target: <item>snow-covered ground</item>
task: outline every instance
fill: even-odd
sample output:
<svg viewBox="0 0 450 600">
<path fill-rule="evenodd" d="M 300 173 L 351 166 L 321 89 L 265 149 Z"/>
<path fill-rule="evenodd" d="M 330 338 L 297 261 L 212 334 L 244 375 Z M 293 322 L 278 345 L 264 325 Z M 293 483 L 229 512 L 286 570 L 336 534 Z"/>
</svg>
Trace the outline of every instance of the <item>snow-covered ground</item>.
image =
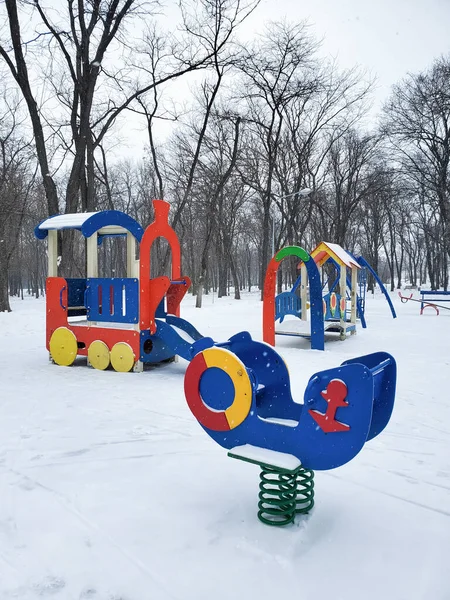
<svg viewBox="0 0 450 600">
<path fill-rule="evenodd" d="M 306 600 L 450 600 L 450 310 L 419 316 L 419 304 L 403 304 L 393 295 L 399 318 L 393 321 L 381 295 L 367 300 L 368 328 L 343 342 L 331 341 L 323 352 L 309 350 L 306 340 L 277 337 L 277 348 L 289 365 L 294 396 L 301 400 L 307 380 L 315 371 L 338 365 L 346 359 L 382 349 L 394 354 L 398 365 L 398 386 L 394 412 L 388 428 L 347 465 L 332 471 L 316 473 L 316 504 L 312 513 L 286 528 L 270 528 L 257 520 L 258 467 L 227 458 L 227 453 L 206 435 L 191 414 L 184 399 L 183 380 L 187 363 L 182 360 L 138 374 L 94 371 L 81 363 L 67 369 L 49 364 L 44 342 L 45 305 L 42 300 L 13 301 L 13 313 L 0 315 L 0 600 L 173 600 L 268 600 L 291 597 Z M 203 310 L 196 310 L 191 296 L 184 302 L 182 315 L 203 333 L 222 341 L 242 329 L 261 339 L 261 305 L 256 294 L 248 294 L 240 301 L 207 297 Z"/>
</svg>

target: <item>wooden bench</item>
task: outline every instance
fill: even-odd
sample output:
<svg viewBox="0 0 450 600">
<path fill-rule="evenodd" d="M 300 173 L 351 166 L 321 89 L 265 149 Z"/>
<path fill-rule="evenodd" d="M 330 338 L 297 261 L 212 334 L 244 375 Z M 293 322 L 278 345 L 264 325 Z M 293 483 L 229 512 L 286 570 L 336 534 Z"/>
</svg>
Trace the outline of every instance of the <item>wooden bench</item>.
<svg viewBox="0 0 450 600">
<path fill-rule="evenodd" d="M 441 302 L 442 303 L 450 303 L 450 291 L 444 291 L 440 290 L 436 291 L 430 290 L 420 290 L 421 297 L 421 301 L 420 314 L 423 314 L 424 309 L 430 307 L 434 308 L 439 316 L 439 307 L 450 311 L 450 306 L 442 306 Z M 446 295 L 449 298 L 445 298 Z M 439 304 L 435 303 L 439 302 Z"/>
</svg>

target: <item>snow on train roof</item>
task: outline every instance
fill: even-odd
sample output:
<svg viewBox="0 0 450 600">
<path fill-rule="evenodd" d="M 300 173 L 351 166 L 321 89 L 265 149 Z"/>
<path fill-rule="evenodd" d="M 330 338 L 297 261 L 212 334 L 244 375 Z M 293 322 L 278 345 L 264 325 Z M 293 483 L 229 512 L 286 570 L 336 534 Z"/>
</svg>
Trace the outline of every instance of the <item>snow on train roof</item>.
<svg viewBox="0 0 450 600">
<path fill-rule="evenodd" d="M 96 232 L 100 235 L 125 235 L 129 230 L 140 243 L 143 233 L 143 229 L 136 220 L 121 211 L 115 210 L 105 210 L 107 211 L 76 213 L 71 213 L 53 216 L 46 219 L 37 226 L 34 231 L 35 235 L 38 239 L 46 239 L 49 230 L 56 230 L 73 229 L 80 230 L 84 237 L 89 237 Z"/>
<path fill-rule="evenodd" d="M 87 212 L 85 213 L 81 213 L 65 214 L 49 217 L 37 227 L 41 230 L 45 230 L 54 229 L 58 230 L 65 229 L 71 229 L 73 228 L 80 229 L 84 222 L 94 215 L 99 214 L 98 212 Z"/>
</svg>

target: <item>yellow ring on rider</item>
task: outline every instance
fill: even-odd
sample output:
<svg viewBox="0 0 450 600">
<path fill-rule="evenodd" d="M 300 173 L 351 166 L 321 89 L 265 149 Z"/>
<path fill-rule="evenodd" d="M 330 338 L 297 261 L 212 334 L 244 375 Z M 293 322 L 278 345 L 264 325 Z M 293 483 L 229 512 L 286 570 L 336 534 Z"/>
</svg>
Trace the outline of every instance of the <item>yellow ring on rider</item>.
<svg viewBox="0 0 450 600">
<path fill-rule="evenodd" d="M 244 365 L 234 353 L 222 348 L 211 348 L 203 351 L 203 357 L 208 368 L 215 367 L 220 369 L 227 373 L 233 382 L 235 393 L 233 403 L 224 412 L 230 429 L 233 429 L 240 425 L 246 418 L 250 411 L 252 400 L 252 386 L 247 372 Z"/>
<path fill-rule="evenodd" d="M 90 345 L 88 349 L 88 358 L 90 363 L 94 368 L 99 370 L 103 370 L 107 369 L 110 363 L 110 354 L 108 346 L 104 342 L 100 340 L 94 340 Z"/>
<path fill-rule="evenodd" d="M 49 347 L 51 357 L 55 363 L 61 366 L 70 366 L 74 362 L 78 352 L 77 338 L 72 331 L 65 327 L 58 327 L 53 333 L 50 338 Z"/>
<path fill-rule="evenodd" d="M 114 369 L 119 372 L 127 372 L 131 371 L 135 363 L 135 356 L 133 351 L 131 347 L 128 343 L 124 342 L 117 342 L 113 347 L 110 354 L 111 358 L 111 363 Z"/>
</svg>

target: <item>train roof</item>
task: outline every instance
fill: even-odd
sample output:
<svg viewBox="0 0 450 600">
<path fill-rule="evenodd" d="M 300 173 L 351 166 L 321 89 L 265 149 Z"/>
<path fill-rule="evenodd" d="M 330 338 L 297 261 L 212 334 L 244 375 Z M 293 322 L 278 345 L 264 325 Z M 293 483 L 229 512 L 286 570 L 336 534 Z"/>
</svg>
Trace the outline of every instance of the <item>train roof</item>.
<svg viewBox="0 0 450 600">
<path fill-rule="evenodd" d="M 79 213 L 71 213 L 53 216 L 46 219 L 36 226 L 34 231 L 35 235 L 38 239 L 46 239 L 49 230 L 61 230 L 70 229 L 79 230 L 83 236 L 87 238 L 96 233 L 100 236 L 111 236 L 124 235 L 129 231 L 140 243 L 143 233 L 143 229 L 137 221 L 128 215 L 118 210 L 107 210 L 106 211 Z"/>
</svg>

